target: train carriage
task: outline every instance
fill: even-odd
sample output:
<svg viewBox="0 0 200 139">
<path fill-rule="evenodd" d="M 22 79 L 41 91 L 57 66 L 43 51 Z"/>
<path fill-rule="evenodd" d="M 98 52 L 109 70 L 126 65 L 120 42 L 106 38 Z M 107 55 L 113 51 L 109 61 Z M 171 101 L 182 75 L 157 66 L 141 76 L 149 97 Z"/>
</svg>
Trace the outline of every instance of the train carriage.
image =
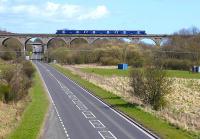
<svg viewBox="0 0 200 139">
<path fill-rule="evenodd" d="M 63 29 L 65 30 L 57 30 L 56 34 L 76 34 L 74 35 L 81 34 L 95 34 L 93 35 L 98 34 L 117 35 L 146 35 L 146 32 L 142 30 L 131 30 L 133 31 L 127 30 L 69 30 Z"/>
</svg>

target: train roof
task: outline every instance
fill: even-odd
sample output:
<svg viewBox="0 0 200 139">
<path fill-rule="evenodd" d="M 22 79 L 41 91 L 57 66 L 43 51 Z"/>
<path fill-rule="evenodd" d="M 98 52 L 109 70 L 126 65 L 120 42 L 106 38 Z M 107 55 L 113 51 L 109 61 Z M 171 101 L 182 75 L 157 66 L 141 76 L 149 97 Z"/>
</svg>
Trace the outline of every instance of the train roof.
<svg viewBox="0 0 200 139">
<path fill-rule="evenodd" d="M 112 29 L 106 30 L 94 30 L 88 29 L 90 30 L 82 29 L 58 29 L 60 30 L 64 30 L 73 31 L 77 31 L 75 30 L 80 31 L 80 30 L 83 31 L 146 31 L 144 30 L 110 30 Z"/>
</svg>

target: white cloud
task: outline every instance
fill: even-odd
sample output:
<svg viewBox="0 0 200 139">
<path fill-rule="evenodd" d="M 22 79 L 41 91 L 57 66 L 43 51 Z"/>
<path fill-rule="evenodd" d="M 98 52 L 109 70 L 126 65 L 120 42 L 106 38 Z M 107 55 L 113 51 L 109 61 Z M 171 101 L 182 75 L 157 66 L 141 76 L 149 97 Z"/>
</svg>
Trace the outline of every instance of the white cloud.
<svg viewBox="0 0 200 139">
<path fill-rule="evenodd" d="M 0 13 L 8 14 L 21 15 L 29 17 L 32 16 L 32 18 L 41 19 L 43 18 L 55 20 L 66 20 L 70 19 L 75 20 L 93 20 L 102 18 L 109 13 L 107 7 L 103 5 L 99 6 L 98 6 L 92 10 L 86 10 L 91 8 L 80 6 L 82 5 L 75 5 L 66 3 L 64 4 L 53 2 L 47 2 L 42 5 L 28 4 L 21 4 L 14 3 L 16 4 L 9 4 L 11 3 L 7 1 L 9 0 L 0 0 Z"/>
<path fill-rule="evenodd" d="M 109 13 L 109 12 L 106 7 L 107 6 L 101 5 L 102 6 L 98 6 L 95 10 L 88 12 L 90 13 L 84 14 L 80 16 L 79 17 L 80 20 L 89 19 L 98 19 L 103 17 Z"/>
</svg>

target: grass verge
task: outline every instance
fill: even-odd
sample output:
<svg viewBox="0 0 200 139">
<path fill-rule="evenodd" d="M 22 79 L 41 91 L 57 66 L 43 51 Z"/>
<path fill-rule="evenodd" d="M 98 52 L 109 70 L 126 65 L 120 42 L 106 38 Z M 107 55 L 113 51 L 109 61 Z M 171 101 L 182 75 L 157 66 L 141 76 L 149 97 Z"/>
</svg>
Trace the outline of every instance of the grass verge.
<svg viewBox="0 0 200 139">
<path fill-rule="evenodd" d="M 115 95 L 110 92 L 106 91 L 99 87 L 83 79 L 79 76 L 74 74 L 69 70 L 62 67 L 58 65 L 51 65 L 56 69 L 72 79 L 73 80 L 80 84 L 80 85 L 84 87 L 95 95 L 102 99 L 105 102 L 109 104 L 114 108 L 118 110 L 119 110 L 138 122 L 158 135 L 162 138 L 169 139 L 188 139 L 197 138 L 197 135 L 182 130 L 175 127 L 171 125 L 165 121 L 158 118 L 148 113 L 143 111 L 136 106 L 136 105 L 128 103 L 121 98 Z"/>
<path fill-rule="evenodd" d="M 81 71 L 89 73 L 92 73 L 97 74 L 103 76 L 110 76 L 114 75 L 119 76 L 129 76 L 129 74 L 131 70 L 130 68 L 127 70 L 110 69 L 96 68 L 81 68 Z M 166 70 L 168 78 L 169 77 L 183 78 L 190 79 L 200 79 L 200 74 L 198 73 L 193 73 L 188 71 L 174 70 Z"/>
<path fill-rule="evenodd" d="M 36 73 L 34 77 L 34 80 L 32 88 L 30 90 L 29 94 L 31 97 L 31 101 L 23 113 L 22 118 L 19 124 L 15 130 L 11 132 L 11 133 L 8 137 L 8 139 L 34 139 L 38 138 L 40 131 L 42 125 L 45 117 L 45 115 L 48 109 L 49 102 L 43 87 L 43 84 L 38 73 Z"/>
</svg>

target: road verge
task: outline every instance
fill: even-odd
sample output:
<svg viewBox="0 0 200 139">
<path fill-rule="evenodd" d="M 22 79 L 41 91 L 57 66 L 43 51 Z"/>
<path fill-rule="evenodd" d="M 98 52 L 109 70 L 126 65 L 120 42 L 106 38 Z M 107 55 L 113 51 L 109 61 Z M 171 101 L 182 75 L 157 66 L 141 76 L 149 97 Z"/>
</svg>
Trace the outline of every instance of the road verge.
<svg viewBox="0 0 200 139">
<path fill-rule="evenodd" d="M 29 91 L 29 94 L 31 98 L 31 102 L 29 103 L 27 107 L 23 113 L 21 121 L 17 127 L 8 137 L 8 139 L 34 139 L 39 138 L 41 128 L 44 123 L 44 119 L 46 114 L 48 111 L 49 102 L 43 86 L 42 82 L 38 73 L 35 73 L 35 75 L 33 81 L 33 85 Z"/>
</svg>

